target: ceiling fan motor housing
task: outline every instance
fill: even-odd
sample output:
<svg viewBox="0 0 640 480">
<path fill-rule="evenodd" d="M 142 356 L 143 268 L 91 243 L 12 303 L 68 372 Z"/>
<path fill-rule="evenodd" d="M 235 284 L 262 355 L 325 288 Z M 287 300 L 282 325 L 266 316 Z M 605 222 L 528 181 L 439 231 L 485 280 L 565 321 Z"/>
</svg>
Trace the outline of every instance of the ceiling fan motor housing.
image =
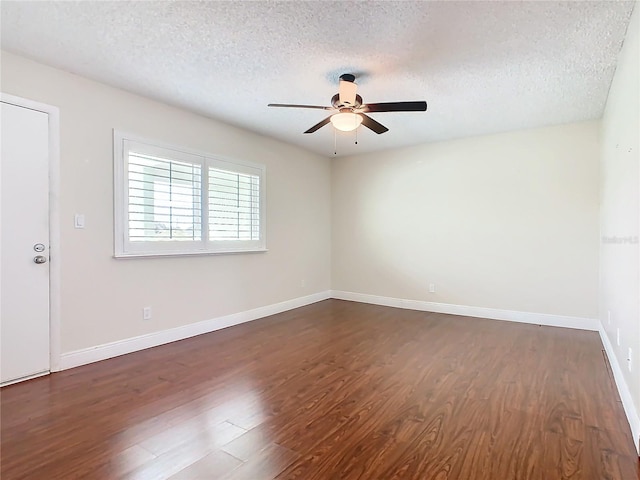
<svg viewBox="0 0 640 480">
<path fill-rule="evenodd" d="M 347 105 L 340 102 L 339 94 L 336 94 L 332 97 L 331 102 L 332 106 L 337 109 L 345 108 L 349 108 L 356 109 L 363 105 L 363 101 L 361 95 L 356 95 L 355 101 L 353 105 Z"/>
</svg>

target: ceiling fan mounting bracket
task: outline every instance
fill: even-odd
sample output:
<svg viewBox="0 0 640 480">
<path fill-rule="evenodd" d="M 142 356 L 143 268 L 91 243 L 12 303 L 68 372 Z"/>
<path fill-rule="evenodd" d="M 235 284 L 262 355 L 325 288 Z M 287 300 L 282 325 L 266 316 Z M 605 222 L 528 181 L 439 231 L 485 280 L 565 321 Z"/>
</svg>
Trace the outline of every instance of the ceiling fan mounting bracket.
<svg viewBox="0 0 640 480">
<path fill-rule="evenodd" d="M 345 73 L 340 76 L 339 79 L 344 81 L 351 82 L 351 83 L 355 82 L 355 77 L 353 74 L 349 74 Z"/>
</svg>

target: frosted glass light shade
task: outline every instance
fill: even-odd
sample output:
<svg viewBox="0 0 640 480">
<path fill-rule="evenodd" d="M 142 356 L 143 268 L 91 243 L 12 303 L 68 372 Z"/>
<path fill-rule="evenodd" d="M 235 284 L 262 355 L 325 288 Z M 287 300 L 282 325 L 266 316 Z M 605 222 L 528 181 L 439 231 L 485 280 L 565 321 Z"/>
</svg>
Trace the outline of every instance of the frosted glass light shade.
<svg viewBox="0 0 640 480">
<path fill-rule="evenodd" d="M 357 114 L 349 112 L 342 113 L 338 113 L 331 116 L 330 120 L 334 127 L 339 130 L 348 132 L 357 129 L 362 122 L 362 117 Z"/>
</svg>

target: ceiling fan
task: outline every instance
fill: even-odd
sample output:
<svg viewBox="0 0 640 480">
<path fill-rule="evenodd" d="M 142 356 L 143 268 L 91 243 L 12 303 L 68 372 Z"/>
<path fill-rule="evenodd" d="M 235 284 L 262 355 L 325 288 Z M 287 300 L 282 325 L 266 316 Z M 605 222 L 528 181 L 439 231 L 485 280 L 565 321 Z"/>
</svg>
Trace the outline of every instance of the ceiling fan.
<svg viewBox="0 0 640 480">
<path fill-rule="evenodd" d="M 305 134 L 312 133 L 331 122 L 336 129 L 343 131 L 351 131 L 357 129 L 361 124 L 378 134 L 386 133 L 389 129 L 366 114 L 368 113 L 423 111 L 427 110 L 427 101 L 413 101 L 364 104 L 361 96 L 356 94 L 357 88 L 354 74 L 344 74 L 340 76 L 339 93 L 333 96 L 331 100 L 331 106 L 324 106 L 289 104 L 267 104 L 271 107 L 319 109 L 336 112 L 331 115 L 304 132 Z"/>
</svg>

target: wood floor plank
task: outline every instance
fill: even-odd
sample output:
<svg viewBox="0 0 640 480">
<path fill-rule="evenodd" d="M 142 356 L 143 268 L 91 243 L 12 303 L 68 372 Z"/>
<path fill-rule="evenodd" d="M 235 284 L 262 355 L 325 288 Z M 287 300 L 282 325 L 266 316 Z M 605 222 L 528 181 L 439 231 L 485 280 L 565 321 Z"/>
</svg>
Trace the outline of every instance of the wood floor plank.
<svg viewBox="0 0 640 480">
<path fill-rule="evenodd" d="M 242 461 L 221 450 L 216 450 L 172 476 L 168 478 L 171 480 L 209 480 L 221 478 L 229 474 L 237 468 L 242 465 Z"/>
<path fill-rule="evenodd" d="M 245 430 L 226 421 L 221 423 L 209 424 L 206 419 L 197 416 L 195 420 L 171 427 L 139 443 L 138 445 L 153 454 L 159 456 L 187 443 L 201 442 L 210 445 L 214 448 L 220 447 L 245 433 Z"/>
<path fill-rule="evenodd" d="M 243 461 L 247 461 L 259 452 L 271 444 L 272 433 L 266 425 L 262 425 L 256 427 L 233 440 L 222 447 L 223 451 Z"/>
<path fill-rule="evenodd" d="M 290 480 L 454 479 L 465 480 L 629 480 L 638 478 L 638 460 L 618 394 L 597 333 L 390 308 L 336 300 L 328 300 L 238 326 L 13 385 L 0 389 L 0 477 L 4 480 L 141 479 Z"/>
<path fill-rule="evenodd" d="M 271 443 L 244 463 L 224 476 L 219 480 L 272 480 L 276 478 L 278 474 L 297 458 L 298 454 L 286 448 L 274 443 Z"/>
</svg>

